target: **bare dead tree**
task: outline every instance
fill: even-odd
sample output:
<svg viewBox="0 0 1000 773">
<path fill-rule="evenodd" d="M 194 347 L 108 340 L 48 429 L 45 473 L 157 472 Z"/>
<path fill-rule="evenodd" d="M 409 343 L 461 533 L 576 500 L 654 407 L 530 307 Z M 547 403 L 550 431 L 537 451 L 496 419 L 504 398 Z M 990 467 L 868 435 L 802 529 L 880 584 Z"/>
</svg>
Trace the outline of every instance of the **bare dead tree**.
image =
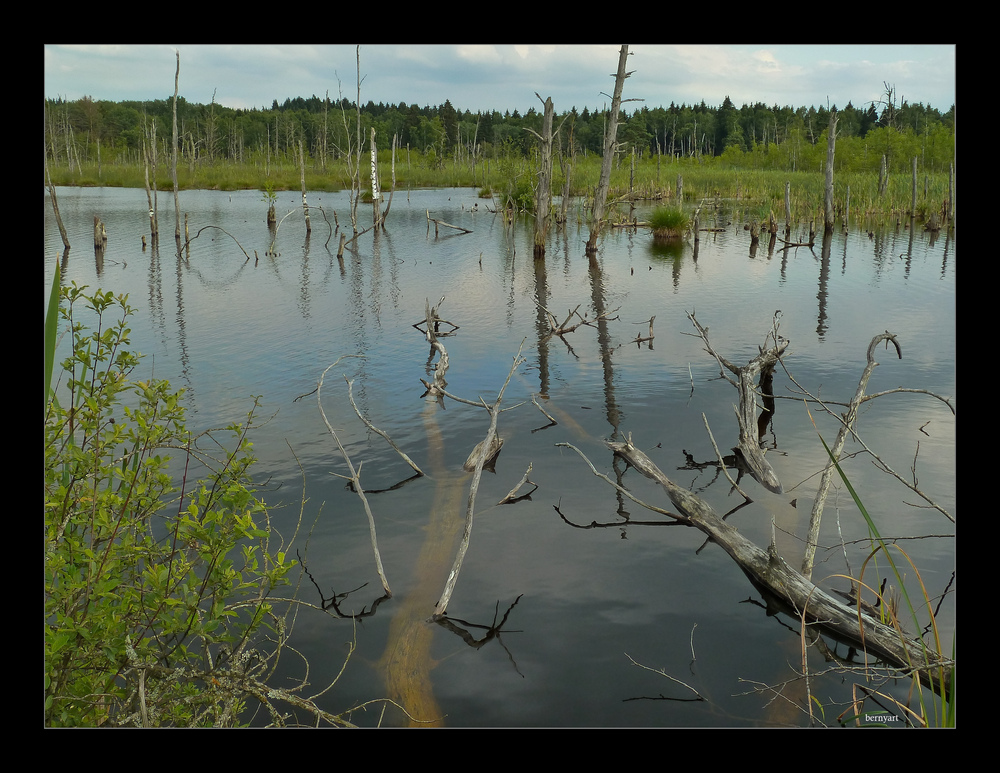
<svg viewBox="0 0 1000 773">
<path fill-rule="evenodd" d="M 534 254 L 536 258 L 544 256 L 546 240 L 550 221 L 552 176 L 553 172 L 553 141 L 566 119 L 560 125 L 553 133 L 553 120 L 554 108 L 551 96 L 543 100 L 536 91 L 536 95 L 543 104 L 543 117 L 542 132 L 539 133 L 528 127 L 524 128 L 539 139 L 539 170 L 535 193 L 535 208 L 536 222 L 534 236 Z"/>
<path fill-rule="evenodd" d="M 179 51 L 176 52 L 175 90 L 173 99 L 172 148 L 172 163 L 171 167 L 174 197 L 175 215 L 175 240 L 178 246 L 178 252 L 180 252 L 181 236 L 179 199 L 179 188 L 177 172 L 178 152 L 178 135 L 177 110 L 179 79 Z"/>
<path fill-rule="evenodd" d="M 63 244 L 66 251 L 70 250 L 70 245 L 65 227 L 61 218 L 58 206 L 55 188 L 51 181 L 48 160 L 48 148 L 43 140 L 43 148 L 45 163 L 45 171 L 47 187 L 48 187 L 53 211 Z"/>
<path fill-rule="evenodd" d="M 836 136 L 836 129 L 838 120 L 836 110 L 831 110 L 828 132 L 828 144 L 825 171 L 825 192 L 824 227 L 827 232 L 833 231 L 834 225 L 833 183 Z"/>
<path fill-rule="evenodd" d="M 626 71 L 628 53 L 628 45 L 622 45 L 619 54 L 619 61 L 603 151 L 601 173 L 591 213 L 590 234 L 585 250 L 589 255 L 597 251 L 597 239 L 603 224 L 607 197 L 610 186 L 610 177 L 615 153 L 617 149 L 617 130 L 622 99 L 621 97 L 625 79 L 633 73 Z"/>
</svg>

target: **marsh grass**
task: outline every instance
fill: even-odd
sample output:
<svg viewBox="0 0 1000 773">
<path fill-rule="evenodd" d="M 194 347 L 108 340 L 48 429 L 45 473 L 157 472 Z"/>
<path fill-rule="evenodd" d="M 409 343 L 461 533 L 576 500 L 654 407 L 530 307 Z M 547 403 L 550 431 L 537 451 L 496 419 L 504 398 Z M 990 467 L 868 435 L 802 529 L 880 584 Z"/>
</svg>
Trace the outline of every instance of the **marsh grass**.
<svg viewBox="0 0 1000 773">
<path fill-rule="evenodd" d="M 898 614 L 902 603 L 909 617 L 919 629 L 920 625 L 918 615 L 904 581 L 905 572 L 893 557 L 894 552 L 898 553 L 910 567 L 919 585 L 922 598 L 920 602 L 929 615 L 929 626 L 937 652 L 944 653 L 936 618 L 928 591 L 916 566 L 898 544 L 884 541 L 873 518 L 868 511 L 825 440 L 819 435 L 822 444 L 868 526 L 872 549 L 857 580 L 850 578 L 857 588 L 859 601 L 862 587 L 872 591 L 877 597 L 876 609 L 883 622 L 895 628 L 901 637 L 905 636 Z M 853 714 L 840 717 L 844 724 L 862 719 L 865 700 L 872 696 L 878 706 L 878 698 L 894 702 L 903 714 L 915 717 L 915 721 L 923 726 L 954 727 L 956 722 L 955 663 L 955 642 L 953 638 L 952 647 L 952 666 L 946 674 L 943 669 L 933 671 L 928 675 L 934 686 L 934 692 L 928 697 L 918 675 L 912 676 L 912 691 L 916 696 L 919 714 L 915 714 L 909 707 L 882 693 L 875 694 L 867 688 L 856 685 L 854 705 Z M 881 574 L 878 565 L 879 555 L 884 556 L 899 590 L 885 591 L 884 584 L 877 590 L 864 583 L 865 569 L 870 562 L 874 562 L 877 576 Z M 884 712 L 880 709 L 874 713 L 879 714 Z"/>
<path fill-rule="evenodd" d="M 648 220 L 655 240 L 662 240 L 677 239 L 683 236 L 689 226 L 690 218 L 678 207 L 657 207 L 651 214 Z"/>
<path fill-rule="evenodd" d="M 803 223 L 822 216 L 824 201 L 824 176 L 821 169 L 813 171 L 790 171 L 732 166 L 721 159 L 666 159 L 654 157 L 637 160 L 634 170 L 621 158 L 612 173 L 609 201 L 675 199 L 678 175 L 683 179 L 683 204 L 694 206 L 705 200 L 724 199 L 764 208 L 783 220 L 786 181 L 790 186 L 792 220 Z M 499 194 L 510 189 L 530 189 L 535 175 L 533 161 L 517 156 L 463 160 L 444 160 L 412 151 L 398 150 L 395 161 L 396 189 L 421 188 L 468 187 Z M 913 178 L 910 173 L 891 173 L 885 193 L 879 194 L 877 172 L 836 172 L 834 179 L 834 195 L 838 218 L 843 219 L 848 186 L 850 190 L 850 221 L 879 225 L 911 216 Z M 182 162 L 177 169 L 180 189 L 238 190 L 261 189 L 268 180 L 276 191 L 300 189 L 299 165 L 289 158 L 277 157 L 241 163 Z M 61 186 L 144 187 L 143 166 L 133 163 L 104 163 L 100 169 L 94 164 L 70 171 L 64 167 L 51 168 L 53 184 Z M 915 216 L 920 222 L 941 211 L 949 197 L 947 173 L 921 173 Z M 324 169 L 314 161 L 307 163 L 306 185 L 310 190 L 336 191 L 350 188 L 350 177 L 341 161 L 330 161 Z M 592 196 L 600 175 L 599 156 L 576 157 L 571 164 L 571 196 Z M 381 187 L 387 191 L 391 183 L 391 151 L 379 152 Z M 160 191 L 173 189 L 167 164 L 159 165 L 156 184 Z M 566 177 L 558 164 L 553 178 L 553 191 L 561 191 Z"/>
</svg>

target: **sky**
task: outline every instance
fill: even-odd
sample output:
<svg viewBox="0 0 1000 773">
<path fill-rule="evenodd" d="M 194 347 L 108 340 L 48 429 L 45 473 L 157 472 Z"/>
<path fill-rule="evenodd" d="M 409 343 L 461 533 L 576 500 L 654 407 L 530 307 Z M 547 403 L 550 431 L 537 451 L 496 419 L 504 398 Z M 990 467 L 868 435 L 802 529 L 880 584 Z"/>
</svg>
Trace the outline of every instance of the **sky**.
<svg viewBox="0 0 1000 773">
<path fill-rule="evenodd" d="M 728 95 L 736 107 L 757 102 L 795 107 L 862 106 L 883 99 L 886 84 L 894 87 L 897 98 L 947 111 L 956 100 L 957 47 L 952 44 L 778 45 L 630 44 L 629 71 L 622 98 L 644 101 L 623 103 L 623 111 L 703 102 L 717 108 Z M 165 99 L 173 95 L 178 50 L 180 54 L 179 94 L 189 102 L 207 104 L 212 101 L 233 108 L 271 108 L 272 102 L 297 97 L 357 98 L 358 52 L 356 45 L 164 44 L 48 44 L 44 46 L 44 96 L 74 100 L 85 96 L 108 101 Z M 601 109 L 610 103 L 621 44 L 418 44 L 360 45 L 361 102 L 434 106 L 449 100 L 458 111 L 524 111 L 542 108 L 541 98 L 552 97 L 556 113 L 575 108 Z"/>
</svg>

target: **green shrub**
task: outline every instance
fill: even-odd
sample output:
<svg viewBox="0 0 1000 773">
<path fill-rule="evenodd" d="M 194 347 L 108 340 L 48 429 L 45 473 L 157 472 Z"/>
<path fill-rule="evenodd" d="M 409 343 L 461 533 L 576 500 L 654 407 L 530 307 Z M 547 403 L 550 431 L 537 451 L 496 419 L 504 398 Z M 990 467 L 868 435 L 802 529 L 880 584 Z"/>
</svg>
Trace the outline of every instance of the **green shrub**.
<svg viewBox="0 0 1000 773">
<path fill-rule="evenodd" d="M 69 325 L 73 352 L 54 372 L 65 406 L 46 383 L 44 496 L 45 546 L 44 722 L 49 726 L 223 726 L 239 724 L 248 697 L 268 702 L 260 686 L 273 669 L 277 655 L 262 648 L 259 639 L 285 640 L 284 620 L 273 612 L 269 597 L 294 565 L 280 550 L 271 552 L 266 508 L 255 496 L 247 474 L 253 461 L 247 436 L 254 410 L 244 423 L 231 425 L 236 447 L 215 461 L 200 454 L 186 428 L 182 394 L 163 380 L 132 381 L 140 357 L 129 351 L 128 298 L 98 291 L 91 296 L 75 285 L 62 289 L 60 315 Z M 168 469 L 168 451 L 180 451 L 185 465 L 179 489 Z M 46 373 L 54 359 L 55 337 L 46 316 Z M 208 471 L 193 485 L 187 475 L 201 463 Z M 90 327 L 77 320 L 83 306 L 94 318 Z"/>
</svg>

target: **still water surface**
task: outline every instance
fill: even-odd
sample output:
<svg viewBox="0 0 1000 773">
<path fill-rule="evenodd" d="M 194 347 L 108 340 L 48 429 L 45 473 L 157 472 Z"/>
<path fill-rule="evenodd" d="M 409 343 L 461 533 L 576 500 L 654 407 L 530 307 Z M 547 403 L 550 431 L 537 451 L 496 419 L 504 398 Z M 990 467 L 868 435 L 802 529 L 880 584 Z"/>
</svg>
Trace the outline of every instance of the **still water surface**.
<svg viewBox="0 0 1000 773">
<path fill-rule="evenodd" d="M 270 241 L 260 192 L 183 191 L 180 198 L 192 235 L 202 230 L 183 261 L 174 256 L 172 195 L 160 195 L 161 249 L 141 248 L 149 219 L 143 190 L 58 189 L 60 207 L 73 249 L 63 265 L 65 281 L 130 295 L 133 347 L 144 354 L 143 370 L 187 390 L 190 427 L 199 430 L 242 420 L 257 394 L 268 422 L 253 434 L 261 495 L 274 509 L 275 523 L 290 534 L 305 494 L 304 522 L 312 532 L 297 545 L 325 596 L 357 589 L 341 608 L 369 606 L 380 589 L 362 505 L 339 477 L 347 469 L 311 395 L 324 368 L 348 354 L 325 378 L 322 406 L 369 490 L 388 489 L 411 473 L 393 450 L 359 421 L 347 399 L 346 376 L 361 410 L 429 474 L 371 498 L 383 562 L 394 596 L 358 625 L 317 611 L 298 615 L 293 643 L 310 662 L 309 681 L 317 692 L 339 673 L 351 638 L 358 646 L 338 684 L 319 700 L 324 709 L 338 712 L 386 695 L 447 726 L 779 726 L 808 724 L 801 680 L 785 688 L 786 701 L 756 688 L 792 681 L 799 666 L 795 621 L 766 615 L 758 596 L 728 557 L 693 529 L 666 525 L 590 473 L 580 455 L 555 444 L 572 443 L 612 479 L 619 472 L 602 441 L 628 433 L 666 473 L 725 513 L 742 502 L 715 468 L 690 465 L 715 459 L 705 418 L 724 452 L 736 444 L 735 389 L 722 380 L 685 315 L 695 311 L 722 355 L 742 365 L 755 355 L 779 309 L 781 334 L 792 340 L 784 363 L 800 385 L 825 398 L 846 403 L 855 392 L 871 337 L 886 330 L 899 334 L 903 359 L 882 350 L 868 393 L 904 386 L 955 397 L 955 242 L 903 227 L 835 235 L 829 250 L 751 251 L 738 202 L 725 202 L 702 223 L 724 229 L 673 249 L 655 248 L 647 232 L 614 231 L 604 238 L 595 261 L 583 254 L 587 232 L 575 222 L 552 238 L 544 263 L 532 260 L 530 223 L 506 230 L 470 189 L 396 192 L 385 233 L 365 235 L 338 261 L 338 238 L 316 208 L 307 240 L 297 193 L 280 193 L 278 217 L 277 257 L 264 257 Z M 507 390 L 498 432 L 506 440 L 494 474 L 483 474 L 470 547 L 448 610 L 476 639 L 517 600 L 499 637 L 475 648 L 447 629 L 423 623 L 440 595 L 463 525 L 470 478 L 461 465 L 489 427 L 486 411 L 423 397 L 430 348 L 415 326 L 441 297 L 440 315 L 459 328 L 448 338 L 448 392 L 469 399 L 494 400 L 520 347 L 524 357 Z M 748 478 L 740 481 L 754 501 L 728 517 L 745 535 L 766 547 L 774 518 L 778 548 L 796 566 L 825 453 L 802 402 L 781 399 L 766 441 L 785 494 L 772 494 Z M 921 488 L 955 515 L 955 418 L 943 404 L 923 394 L 896 394 L 868 403 L 857 426 L 865 441 L 906 478 L 915 460 Z M 884 536 L 951 535 L 955 526 L 883 474 L 862 454 L 845 465 Z M 828 500 L 815 580 L 859 568 L 866 554 L 864 522 L 846 491 L 836 486 Z M 948 647 L 954 628 L 954 539 L 940 537 L 902 542 L 934 596 L 949 590 L 938 619 Z M 855 680 L 833 675 L 811 683 L 832 722 Z M 546 338 L 542 305 L 562 322 L 575 307 L 592 322 L 561 338 Z M 312 192 L 308 203 L 348 224 L 347 195 Z M 45 276 L 50 278 L 62 245 L 45 198 Z M 643 500 L 666 506 L 664 496 L 632 470 L 621 481 Z M 94 214 L 106 223 L 110 243 L 102 262 L 90 250 Z M 530 465 L 531 499 L 496 507 Z M 629 344 L 655 315 L 653 344 Z M 821 433 L 831 443 L 837 425 L 813 410 Z M 285 657 L 287 684 L 303 675 L 301 662 Z M 352 714 L 360 725 L 377 724 L 379 708 Z M 779 371 L 775 394 L 792 395 L 793 384 Z M 552 427 L 530 400 L 534 394 L 559 423 Z M 427 214 L 471 232 L 428 226 Z M 382 724 L 405 724 L 402 713 L 390 708 Z M 306 580 L 300 596 L 318 604 L 316 589 Z M 698 691 L 693 691 L 637 664 L 660 670 Z"/>
</svg>

